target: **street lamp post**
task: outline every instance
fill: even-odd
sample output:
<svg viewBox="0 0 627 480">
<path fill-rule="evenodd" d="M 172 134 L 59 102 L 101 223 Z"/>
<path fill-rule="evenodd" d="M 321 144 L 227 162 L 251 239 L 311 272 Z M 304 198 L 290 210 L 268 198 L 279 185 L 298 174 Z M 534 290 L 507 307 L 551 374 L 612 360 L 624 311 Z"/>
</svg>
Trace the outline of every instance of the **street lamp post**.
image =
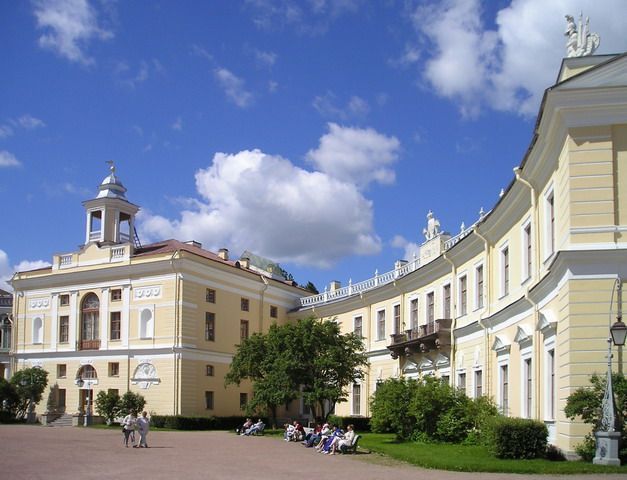
<svg viewBox="0 0 627 480">
<path fill-rule="evenodd" d="M 610 335 L 607 340 L 608 344 L 608 369 L 607 374 L 606 387 L 602 403 L 602 410 L 603 414 L 600 429 L 595 433 L 596 441 L 596 453 L 592 463 L 596 464 L 620 466 L 620 461 L 618 453 L 621 436 L 621 432 L 616 430 L 616 419 L 614 399 L 612 384 L 612 368 L 611 364 L 612 354 L 612 343 L 620 348 L 624 345 L 627 334 L 627 326 L 622 320 L 622 281 L 620 277 L 615 281 L 610 307 Z M 616 321 L 613 325 L 611 324 L 612 318 L 612 308 L 614 291 L 616 291 L 618 303 Z"/>
<path fill-rule="evenodd" d="M 85 379 L 81 376 L 76 379 L 76 384 L 80 389 L 87 383 L 87 392 L 86 407 L 84 416 L 84 420 L 83 424 L 86 428 L 90 423 L 89 419 L 91 410 L 91 381 L 89 381 L 89 377 Z"/>
<path fill-rule="evenodd" d="M 36 415 L 34 411 L 34 404 L 33 391 L 34 381 L 33 376 L 31 371 L 29 382 L 26 378 L 22 378 L 21 382 L 20 382 L 23 388 L 26 388 L 26 386 L 29 386 L 29 403 L 27 413 L 27 423 L 36 423 Z"/>
</svg>

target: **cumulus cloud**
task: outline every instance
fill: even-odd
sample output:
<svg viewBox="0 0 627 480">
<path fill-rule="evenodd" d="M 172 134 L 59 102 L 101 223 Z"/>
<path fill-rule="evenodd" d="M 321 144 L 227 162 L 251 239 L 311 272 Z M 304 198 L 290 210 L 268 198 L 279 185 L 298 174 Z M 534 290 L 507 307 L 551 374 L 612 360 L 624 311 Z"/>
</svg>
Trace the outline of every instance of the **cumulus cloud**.
<svg viewBox="0 0 627 480">
<path fill-rule="evenodd" d="M 8 124 L 0 125 L 0 139 L 9 137 L 15 134 L 17 130 L 23 129 L 24 130 L 32 130 L 46 126 L 43 121 L 29 114 L 25 114 L 20 117 L 6 120 Z"/>
<path fill-rule="evenodd" d="M 216 68 L 214 71 L 215 78 L 219 85 L 223 90 L 227 97 L 231 101 L 241 108 L 246 108 L 252 103 L 253 97 L 252 93 L 245 89 L 245 82 L 226 68 Z"/>
<path fill-rule="evenodd" d="M 296 166 L 285 158 L 266 154 L 259 150 L 246 150 L 234 154 L 216 153 L 209 168 L 198 170 L 195 176 L 197 193 L 200 197 L 195 208 L 182 211 L 180 218 L 175 220 L 144 212 L 139 219 L 141 237 L 153 240 L 168 238 L 193 239 L 201 241 L 206 248 L 215 249 L 227 246 L 233 251 L 251 250 L 278 261 L 325 267 L 329 266 L 344 256 L 353 254 L 364 255 L 378 253 L 381 248 L 381 240 L 373 231 L 373 204 L 361 194 L 354 184 L 342 181 L 322 172 L 311 172 Z"/>
<path fill-rule="evenodd" d="M 0 153 L 0 168 L 5 167 L 16 167 L 21 166 L 21 162 L 11 153 L 7 151 L 3 150 Z"/>
<path fill-rule="evenodd" d="M 420 257 L 420 247 L 417 243 L 409 241 L 400 235 L 395 235 L 389 244 L 395 248 L 403 249 L 403 259 L 410 262 L 415 259 Z"/>
<path fill-rule="evenodd" d="M 412 21 L 425 43 L 419 64 L 425 82 L 439 94 L 458 103 L 461 113 L 466 116 L 475 116 L 484 108 L 515 112 L 526 117 L 536 113 L 545 88 L 554 83 L 561 60 L 565 55 L 565 13 L 577 16 L 580 11 L 591 16 L 591 31 L 601 34 L 601 47 L 597 53 L 613 53 L 625 50 L 623 19 L 615 12 L 624 11 L 624 0 L 605 0 L 602 8 L 598 8 L 598 2 L 591 0 L 516 0 L 496 13 L 494 30 L 486 27 L 485 13 L 479 0 L 446 0 L 419 5 L 413 12 Z"/>
<path fill-rule="evenodd" d="M 278 55 L 274 52 L 261 51 L 256 49 L 255 48 L 254 53 L 256 62 L 258 66 L 269 68 L 273 66 L 276 62 Z"/>
<path fill-rule="evenodd" d="M 321 171 L 329 175 L 346 182 L 353 182 L 361 188 L 365 188 L 370 182 L 377 182 L 383 184 L 392 184 L 395 180 L 395 174 L 391 166 L 398 158 L 400 147 L 400 141 L 395 137 L 391 137 L 381 134 L 370 128 L 364 129 L 340 126 L 334 123 L 328 123 L 328 133 L 321 137 L 318 148 L 307 153 L 307 159 Z"/>
<path fill-rule="evenodd" d="M 49 267 L 51 263 L 41 260 L 30 261 L 25 259 L 16 265 L 11 266 L 7 253 L 0 248 L 0 289 L 12 292 L 13 289 L 8 282 L 12 277 L 15 272 L 22 272 L 42 268 Z"/>
<path fill-rule="evenodd" d="M 98 13 L 92 4 L 87 0 L 36 0 L 34 12 L 38 27 L 46 32 L 39 37 L 39 45 L 43 48 L 48 49 L 71 61 L 87 65 L 95 63 L 94 59 L 85 52 L 89 43 L 94 40 L 107 40 L 113 38 L 113 33 L 99 25 Z"/>
</svg>

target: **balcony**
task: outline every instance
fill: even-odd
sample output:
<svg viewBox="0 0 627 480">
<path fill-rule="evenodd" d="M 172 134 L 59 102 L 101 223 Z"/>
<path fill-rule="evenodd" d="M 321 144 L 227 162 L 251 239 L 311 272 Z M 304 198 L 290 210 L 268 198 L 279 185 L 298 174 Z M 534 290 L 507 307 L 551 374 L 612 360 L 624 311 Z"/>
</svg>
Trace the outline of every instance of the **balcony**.
<svg viewBox="0 0 627 480">
<path fill-rule="evenodd" d="M 78 343 L 78 350 L 99 350 L 100 346 L 100 341 L 101 340 L 98 339 L 94 340 L 80 340 Z"/>
<path fill-rule="evenodd" d="M 391 334 L 391 344 L 387 347 L 391 352 L 391 356 L 395 359 L 402 355 L 409 356 L 416 353 L 425 353 L 434 350 L 438 350 L 450 347 L 451 319 L 438 319 L 421 326 L 407 330 L 403 333 L 395 334 Z"/>
</svg>

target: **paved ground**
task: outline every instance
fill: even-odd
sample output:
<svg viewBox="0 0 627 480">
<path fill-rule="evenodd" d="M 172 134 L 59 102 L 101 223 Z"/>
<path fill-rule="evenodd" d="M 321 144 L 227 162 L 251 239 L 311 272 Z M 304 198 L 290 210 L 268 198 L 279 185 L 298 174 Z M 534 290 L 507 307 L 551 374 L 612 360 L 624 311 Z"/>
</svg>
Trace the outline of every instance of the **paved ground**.
<svg viewBox="0 0 627 480">
<path fill-rule="evenodd" d="M 383 460 L 376 454 L 342 455 L 331 456 L 318 454 L 295 443 L 287 443 L 275 437 L 242 437 L 223 432 L 150 432 L 148 439 L 150 449 L 125 448 L 122 444 L 122 433 L 110 430 L 13 425 L 0 425 L 0 479 L 12 480 L 59 479 L 117 479 L 140 478 L 144 480 L 175 479 L 286 480 L 333 479 L 376 480 L 390 478 L 396 480 L 502 480 L 521 480 L 529 476 L 494 474 L 472 474 L 427 470 Z M 594 475 L 561 477 L 537 477 L 543 479 L 592 480 Z M 602 475 L 603 480 L 626 480 L 623 475 Z"/>
</svg>

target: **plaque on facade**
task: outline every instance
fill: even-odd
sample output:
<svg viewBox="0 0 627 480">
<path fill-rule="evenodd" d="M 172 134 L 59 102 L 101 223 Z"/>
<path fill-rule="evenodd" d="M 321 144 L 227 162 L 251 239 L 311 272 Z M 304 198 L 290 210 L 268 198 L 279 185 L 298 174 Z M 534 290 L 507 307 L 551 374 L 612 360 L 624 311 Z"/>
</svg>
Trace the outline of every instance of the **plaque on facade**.
<svg viewBox="0 0 627 480">
<path fill-rule="evenodd" d="M 143 389 L 148 389 L 152 385 L 157 385 L 161 382 L 157 375 L 156 369 L 154 365 L 150 363 L 140 363 L 136 368 L 133 375 L 131 379 L 132 383 L 138 386 Z"/>
</svg>

